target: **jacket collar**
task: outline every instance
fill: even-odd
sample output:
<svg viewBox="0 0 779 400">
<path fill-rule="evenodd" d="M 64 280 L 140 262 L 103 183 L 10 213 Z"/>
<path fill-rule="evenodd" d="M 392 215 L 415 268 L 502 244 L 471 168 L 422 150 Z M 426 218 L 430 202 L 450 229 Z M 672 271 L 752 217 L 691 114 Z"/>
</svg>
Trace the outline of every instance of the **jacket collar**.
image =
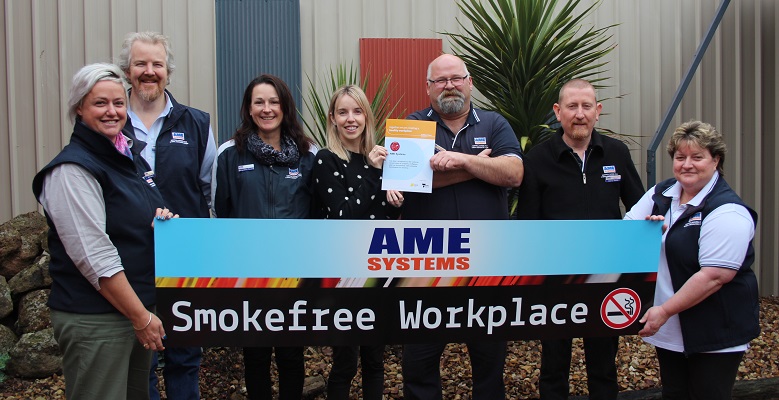
<svg viewBox="0 0 779 400">
<path fill-rule="evenodd" d="M 135 135 L 133 125 L 128 114 L 126 125 L 122 128 L 122 132 L 132 143 L 130 150 L 132 154 L 137 155 L 141 154 L 141 151 L 146 147 L 147 143 L 144 141 L 138 139 Z"/>
<path fill-rule="evenodd" d="M 88 127 L 82 121 L 78 120 L 74 125 L 71 141 L 76 141 L 96 154 L 107 157 L 116 157 L 130 161 L 130 158 L 123 155 L 118 151 L 110 139 Z M 135 149 L 136 145 L 144 142 L 136 140 L 134 135 L 126 135 L 126 125 L 121 133 L 124 134 L 130 139 L 135 142 L 130 151 L 134 154 L 138 154 L 139 150 Z M 142 148 L 142 146 L 137 147 Z"/>
<path fill-rule="evenodd" d="M 163 132 L 172 127 L 181 117 L 185 111 L 185 107 L 181 106 L 167 89 L 165 89 L 164 93 L 166 96 L 166 102 L 170 102 L 171 106 L 166 116 L 161 129 L 160 132 Z M 125 129 L 129 125 L 131 130 L 132 128 L 131 120 L 128 114 L 128 120 Z M 128 99 L 131 95 L 132 89 L 128 89 Z"/>
<path fill-rule="evenodd" d="M 477 112 L 478 110 L 474 108 L 471 102 L 467 119 L 464 126 L 470 126 L 479 123 L 481 119 Z M 444 127 L 448 129 L 447 125 L 445 123 L 437 112 L 430 106 L 425 110 L 424 114 L 437 123 Z"/>
<path fill-rule="evenodd" d="M 657 209 L 657 214 L 661 215 L 665 215 L 671 206 L 674 197 L 679 197 L 681 192 L 681 187 L 676 179 L 672 178 L 662 183 L 658 184 L 652 197 Z M 710 180 L 695 197 L 688 202 L 688 206 L 680 219 L 697 211 L 703 208 L 709 195 L 721 180 L 717 171 Z"/>
<path fill-rule="evenodd" d="M 566 144 L 563 140 L 563 135 L 564 133 L 562 128 L 558 128 L 555 134 L 551 137 L 553 152 L 559 159 L 572 151 L 571 147 Z M 588 150 L 592 149 L 595 151 L 603 152 L 603 140 L 602 135 L 598 133 L 595 129 L 592 130 L 590 141 L 588 145 Z"/>
<path fill-rule="evenodd" d="M 185 107 L 181 106 L 167 89 L 165 89 L 165 93 L 172 105 L 172 108 L 166 117 L 160 132 L 164 132 L 170 129 L 173 125 L 177 123 L 185 111 Z"/>
</svg>

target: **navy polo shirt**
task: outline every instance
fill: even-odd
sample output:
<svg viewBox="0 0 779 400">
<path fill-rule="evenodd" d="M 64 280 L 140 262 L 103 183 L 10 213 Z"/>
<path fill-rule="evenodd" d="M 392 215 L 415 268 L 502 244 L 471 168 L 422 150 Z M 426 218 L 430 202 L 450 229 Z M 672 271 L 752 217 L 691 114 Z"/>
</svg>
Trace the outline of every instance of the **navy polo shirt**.
<svg viewBox="0 0 779 400">
<path fill-rule="evenodd" d="M 402 219 L 419 220 L 491 220 L 508 219 L 507 189 L 475 178 L 467 181 L 435 189 L 430 194 L 408 192 L 404 194 L 405 200 L 402 213 Z M 459 132 L 452 132 L 431 107 L 409 115 L 407 119 L 437 122 L 436 143 L 447 150 L 476 155 L 487 148 L 491 149 L 490 158 L 508 155 L 522 156 L 520 145 L 509 123 L 498 113 L 478 109 L 471 107 L 467 122 Z"/>
</svg>

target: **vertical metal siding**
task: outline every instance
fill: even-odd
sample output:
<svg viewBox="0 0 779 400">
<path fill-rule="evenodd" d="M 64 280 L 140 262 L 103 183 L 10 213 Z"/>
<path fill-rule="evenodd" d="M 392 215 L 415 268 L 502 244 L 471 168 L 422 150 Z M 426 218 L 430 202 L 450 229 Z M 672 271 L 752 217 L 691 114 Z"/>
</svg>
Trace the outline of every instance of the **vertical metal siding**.
<svg viewBox="0 0 779 400">
<path fill-rule="evenodd" d="M 460 33 L 462 29 L 455 23 L 455 18 L 460 13 L 452 0 L 405 0 L 399 1 L 377 0 L 366 1 L 358 0 L 300 0 L 301 42 L 301 60 L 303 76 L 311 77 L 315 81 L 329 73 L 330 69 L 338 65 L 360 65 L 360 38 L 391 38 L 444 39 L 439 32 L 450 31 Z M 403 93 L 404 97 L 411 96 L 426 96 L 423 85 L 425 70 L 416 78 L 419 85 Z M 450 51 L 449 43 L 442 41 L 444 51 Z M 304 82 L 303 93 L 307 92 L 309 88 L 308 82 Z M 412 108 L 406 112 L 414 112 Z"/>
<path fill-rule="evenodd" d="M 779 142 L 777 138 L 779 107 L 779 79 L 777 79 L 777 70 L 779 70 L 779 52 L 776 47 L 779 42 L 779 27 L 776 23 L 779 19 L 779 9 L 775 2 L 769 2 L 761 8 L 762 24 L 762 54 L 761 61 L 763 65 L 761 77 L 763 84 L 763 100 L 759 112 L 762 123 L 760 131 L 765 139 L 761 149 L 763 157 L 761 188 L 760 196 L 762 200 L 760 228 L 761 233 L 760 244 L 761 252 L 759 256 L 762 263 L 760 284 L 763 292 L 779 295 L 779 272 L 776 267 L 779 262 L 779 247 L 777 243 L 779 239 L 779 184 L 775 175 L 779 169 Z"/>
<path fill-rule="evenodd" d="M 167 0 L 44 0 L 17 1 L 5 0 L 0 8 L 0 17 L 3 21 L 0 36 L 4 48 L 0 52 L 0 121 L 0 223 L 20 214 L 38 209 L 31 188 L 31 182 L 35 173 L 52 159 L 69 140 L 72 124 L 67 117 L 67 95 L 73 74 L 87 63 L 115 61 L 125 36 L 129 31 L 156 30 L 170 37 L 177 67 L 171 77 L 170 90 L 179 101 L 210 113 L 216 131 L 215 53 L 214 32 L 214 3 L 209 1 Z"/>
<path fill-rule="evenodd" d="M 239 114 L 243 92 L 250 81 L 260 74 L 267 73 L 278 76 L 286 82 L 295 97 L 296 105 L 301 106 L 300 88 L 301 84 L 300 39 L 300 9 L 298 0 L 216 0 L 217 77 L 218 97 L 220 113 L 220 129 L 219 142 L 222 143 L 230 138 L 240 122 Z"/>
<path fill-rule="evenodd" d="M 33 46 L 33 8 L 30 2 L 14 2 L 6 6 L 6 46 L 8 53 L 8 119 L 8 126 L 9 147 L 7 156 L 10 163 L 10 189 L 9 203 L 13 210 L 22 209 L 33 198 L 30 188 L 30 183 L 36 169 L 35 157 L 37 148 L 35 140 L 38 135 L 35 129 L 35 113 L 30 112 L 34 107 L 34 98 L 41 93 L 34 81 L 35 58 Z M 32 208 L 28 205 L 27 211 L 34 208 L 34 203 Z"/>
<path fill-rule="evenodd" d="M 429 106 L 429 99 L 424 89 L 426 72 L 428 64 L 442 52 L 442 39 L 405 39 L 365 38 L 359 40 L 360 46 L 360 69 L 362 81 L 369 74 L 367 93 L 369 99 L 373 99 L 378 88 L 379 83 L 384 75 L 391 74 L 391 95 L 389 96 L 390 104 L 395 104 L 399 99 L 400 102 L 393 117 L 403 117 L 415 111 Z"/>
<path fill-rule="evenodd" d="M 12 166 L 10 140 L 11 124 L 11 111 L 9 97 L 9 88 L 10 72 L 14 70 L 10 62 L 11 58 L 9 52 L 8 35 L 9 23 L 7 19 L 9 18 L 7 7 L 3 6 L 0 10 L 0 18 L 3 22 L 3 29 L 0 30 L 0 43 L 2 43 L 2 49 L 0 49 L 0 73 L 3 77 L 0 81 L 0 220 L 4 221 L 15 215 L 15 209 L 12 204 L 11 200 L 14 194 L 12 183 Z"/>
</svg>

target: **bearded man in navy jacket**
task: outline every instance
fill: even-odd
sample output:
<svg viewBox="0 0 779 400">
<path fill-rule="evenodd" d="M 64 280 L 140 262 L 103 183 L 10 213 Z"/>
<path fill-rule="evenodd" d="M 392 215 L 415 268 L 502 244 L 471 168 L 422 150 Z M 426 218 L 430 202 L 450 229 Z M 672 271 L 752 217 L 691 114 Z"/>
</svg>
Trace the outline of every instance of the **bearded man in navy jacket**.
<svg viewBox="0 0 779 400">
<path fill-rule="evenodd" d="M 178 103 L 166 89 L 175 66 L 168 38 L 156 32 L 135 32 L 128 34 L 122 48 L 119 64 L 131 86 L 129 94 L 128 119 L 137 138 L 148 144 L 141 154 L 153 170 L 154 179 L 167 207 L 184 218 L 210 218 L 211 174 L 216 152 L 216 148 L 209 115 L 202 111 Z M 200 347 L 168 347 L 163 352 L 165 364 L 163 374 L 168 399 L 200 399 L 199 386 L 199 369 L 203 353 Z M 159 361 L 155 355 L 150 373 L 150 399 L 155 400 L 160 398 L 155 371 Z"/>
</svg>

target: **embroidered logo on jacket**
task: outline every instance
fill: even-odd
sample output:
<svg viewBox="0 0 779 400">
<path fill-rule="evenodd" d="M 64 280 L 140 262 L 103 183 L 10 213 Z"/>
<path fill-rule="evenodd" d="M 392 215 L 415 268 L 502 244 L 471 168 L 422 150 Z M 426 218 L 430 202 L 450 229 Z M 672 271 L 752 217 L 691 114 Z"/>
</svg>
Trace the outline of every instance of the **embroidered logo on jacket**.
<svg viewBox="0 0 779 400">
<path fill-rule="evenodd" d="M 299 168 L 289 168 L 289 170 L 288 175 L 284 178 L 289 179 L 297 179 L 301 177 L 302 176 L 299 171 Z"/>
<path fill-rule="evenodd" d="M 188 143 L 185 138 L 185 134 L 182 132 L 177 132 L 173 131 L 172 134 L 172 138 L 170 142 L 171 143 L 175 143 L 187 145 Z"/>
<path fill-rule="evenodd" d="M 247 164 L 243 165 L 239 165 L 238 168 L 238 172 L 242 172 L 254 170 L 255 166 L 254 164 Z"/>
<path fill-rule="evenodd" d="M 702 223 L 702 216 L 701 212 L 697 212 L 691 216 L 685 224 L 684 227 L 695 226 L 700 226 Z"/>
<path fill-rule="evenodd" d="M 613 165 L 607 165 L 602 167 L 603 171 L 602 177 L 607 183 L 612 182 L 617 182 L 621 181 L 621 175 L 617 174 L 616 167 Z"/>
<path fill-rule="evenodd" d="M 151 187 L 156 187 L 156 184 L 153 179 L 155 176 L 155 174 L 153 170 L 152 171 L 148 171 L 144 172 L 142 179 Z"/>
<path fill-rule="evenodd" d="M 488 148 L 487 142 L 487 138 L 485 137 L 474 137 L 474 142 L 472 146 L 473 149 L 484 149 Z"/>
</svg>

